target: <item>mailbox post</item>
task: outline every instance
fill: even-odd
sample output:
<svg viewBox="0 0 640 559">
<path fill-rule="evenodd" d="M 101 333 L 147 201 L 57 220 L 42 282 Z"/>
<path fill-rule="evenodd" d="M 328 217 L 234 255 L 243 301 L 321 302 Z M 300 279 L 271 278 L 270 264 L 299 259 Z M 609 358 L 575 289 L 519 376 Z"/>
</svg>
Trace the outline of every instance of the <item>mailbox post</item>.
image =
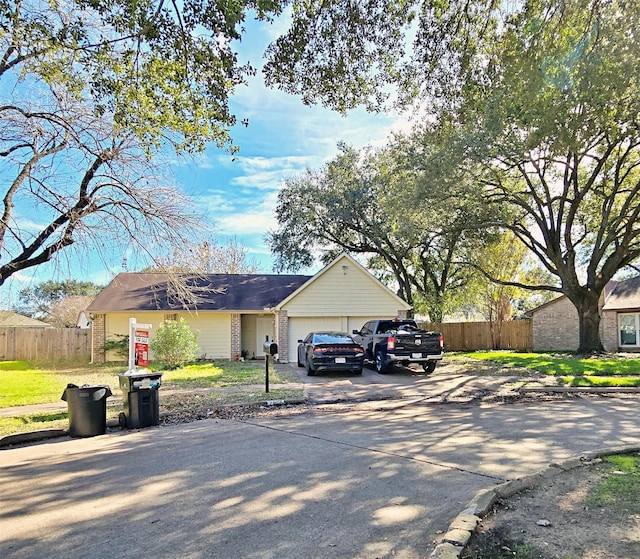
<svg viewBox="0 0 640 559">
<path fill-rule="evenodd" d="M 265 355 L 265 392 L 269 394 L 269 363 L 270 357 L 274 357 L 278 352 L 278 347 L 277 343 L 269 341 L 268 337 L 267 335 L 263 346 Z"/>
</svg>

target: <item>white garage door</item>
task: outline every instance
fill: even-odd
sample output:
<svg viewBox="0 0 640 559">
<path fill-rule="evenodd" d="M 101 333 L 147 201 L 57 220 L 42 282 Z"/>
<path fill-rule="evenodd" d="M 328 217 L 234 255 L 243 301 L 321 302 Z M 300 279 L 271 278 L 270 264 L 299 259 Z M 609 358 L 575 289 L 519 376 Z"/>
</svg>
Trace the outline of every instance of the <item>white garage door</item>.
<svg viewBox="0 0 640 559">
<path fill-rule="evenodd" d="M 341 317 L 291 317 L 289 320 L 289 362 L 293 363 L 297 363 L 297 348 L 299 339 L 304 339 L 311 331 L 328 330 L 342 330 L 341 326 L 342 322 Z"/>
</svg>

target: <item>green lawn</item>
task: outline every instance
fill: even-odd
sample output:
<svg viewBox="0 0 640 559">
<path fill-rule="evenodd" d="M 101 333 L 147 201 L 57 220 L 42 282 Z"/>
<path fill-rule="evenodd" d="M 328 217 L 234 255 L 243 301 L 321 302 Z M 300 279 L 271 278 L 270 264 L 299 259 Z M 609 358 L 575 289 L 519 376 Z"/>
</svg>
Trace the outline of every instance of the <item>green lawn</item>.
<svg viewBox="0 0 640 559">
<path fill-rule="evenodd" d="M 64 363 L 49 365 L 37 364 L 20 361 L 6 361 L 0 363 L 0 408 L 60 401 L 67 384 L 75 384 L 79 386 L 86 384 L 93 385 L 109 385 L 112 391 L 118 387 L 118 374 L 127 369 L 124 363 L 96 365 L 73 363 Z"/>
<path fill-rule="evenodd" d="M 610 356 L 604 357 L 597 356 L 586 358 L 577 357 L 572 354 L 524 353 L 505 351 L 485 351 L 481 352 L 460 353 L 453 357 L 467 358 L 493 362 L 505 365 L 518 367 L 557 377 L 560 382 L 572 386 L 611 386 L 640 387 L 640 358 L 615 357 Z"/>
<path fill-rule="evenodd" d="M 38 364 L 21 361 L 0 362 L 0 408 L 44 403 L 59 402 L 67 384 L 84 385 L 109 385 L 113 394 L 120 395 L 118 374 L 126 370 L 126 363 L 93 364 L 63 363 L 48 365 Z M 265 361 L 230 362 L 226 361 L 193 364 L 163 373 L 160 403 L 161 409 L 165 407 L 171 408 L 181 404 L 178 395 L 170 395 L 172 389 L 184 390 L 208 388 L 214 390 L 208 398 L 212 405 L 269 399 L 274 400 L 302 397 L 302 390 L 283 390 L 270 388 L 267 399 L 265 389 Z M 0 437 L 10 434 L 47 429 L 67 429 L 68 419 L 66 411 L 51 413 L 40 413 L 10 417 L 0 417 Z M 270 385 L 274 384 L 300 381 L 295 371 L 287 369 L 283 372 L 276 372 L 271 366 L 269 374 Z M 107 419 L 115 419 L 122 410 L 122 403 L 109 403 L 107 409 Z M 151 370 L 158 370 L 152 365 Z"/>
</svg>

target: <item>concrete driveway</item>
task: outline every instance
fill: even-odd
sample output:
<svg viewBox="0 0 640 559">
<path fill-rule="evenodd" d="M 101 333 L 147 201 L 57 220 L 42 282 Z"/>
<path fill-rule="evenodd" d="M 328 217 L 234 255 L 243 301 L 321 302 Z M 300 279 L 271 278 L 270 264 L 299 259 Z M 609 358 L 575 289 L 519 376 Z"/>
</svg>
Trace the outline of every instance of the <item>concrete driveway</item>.
<svg viewBox="0 0 640 559">
<path fill-rule="evenodd" d="M 640 410 L 637 399 L 591 398 L 577 400 L 488 406 L 427 403 L 428 398 L 334 406 L 316 406 L 307 414 L 269 417 L 243 421 L 209 420 L 73 440 L 65 438 L 40 444 L 0 451 L 0 556 L 8 558 L 212 558 L 282 559 L 377 558 L 412 559 L 428 557 L 438 536 L 479 489 L 524 475 L 591 450 L 622 445 L 640 445 Z M 328 382 L 352 382 L 348 379 L 324 379 Z"/>
</svg>

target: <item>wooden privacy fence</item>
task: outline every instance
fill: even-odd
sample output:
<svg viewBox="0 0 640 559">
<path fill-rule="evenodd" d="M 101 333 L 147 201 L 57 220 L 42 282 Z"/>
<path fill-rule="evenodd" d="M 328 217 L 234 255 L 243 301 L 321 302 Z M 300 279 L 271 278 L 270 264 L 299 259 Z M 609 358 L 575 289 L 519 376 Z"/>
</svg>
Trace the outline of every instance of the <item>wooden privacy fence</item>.
<svg viewBox="0 0 640 559">
<path fill-rule="evenodd" d="M 91 362 L 91 329 L 39 328 L 0 328 L 0 361 L 26 360 L 35 361 L 57 361 L 66 360 Z M 432 323 L 425 323 L 421 325 L 424 329 L 442 332 L 446 351 L 466 351 L 500 349 L 531 351 L 533 346 L 532 320 L 515 320 L 502 322 L 499 333 L 494 324 L 494 333 L 492 337 L 492 325 L 488 322 Z"/>
<path fill-rule="evenodd" d="M 421 325 L 424 329 L 442 332 L 444 339 L 445 349 L 451 351 L 469 351 L 498 349 L 524 351 L 532 351 L 533 345 L 532 320 L 514 320 L 502 322 L 500 326 L 494 324 L 492 333 L 492 324 L 488 322 L 434 323 L 425 323 Z"/>
<path fill-rule="evenodd" d="M 91 330 L 87 329 L 55 328 L 26 328 L 6 327 L 0 329 L 0 361 L 28 360 L 33 361 L 55 361 L 68 360 L 89 362 L 91 358 Z"/>
</svg>

